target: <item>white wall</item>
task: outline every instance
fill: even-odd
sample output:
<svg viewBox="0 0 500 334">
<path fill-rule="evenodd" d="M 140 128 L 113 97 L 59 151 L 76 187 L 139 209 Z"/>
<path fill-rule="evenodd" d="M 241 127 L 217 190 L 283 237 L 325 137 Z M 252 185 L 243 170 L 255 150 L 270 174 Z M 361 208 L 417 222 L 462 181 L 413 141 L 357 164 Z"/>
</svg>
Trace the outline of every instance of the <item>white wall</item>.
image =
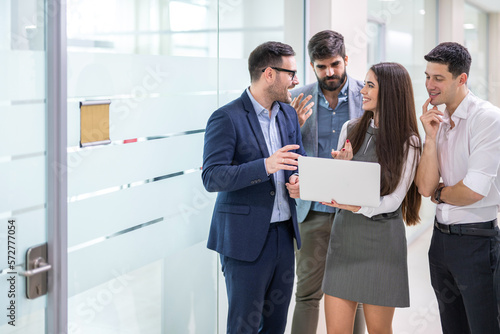
<svg viewBox="0 0 500 334">
<path fill-rule="evenodd" d="M 322 0 L 309 0 L 309 16 L 306 20 L 306 42 L 316 33 L 322 30 L 329 29 L 339 32 L 344 36 L 346 47 L 346 53 L 349 58 L 349 62 L 347 72 L 352 76 L 360 80 L 364 79 L 366 73 L 367 59 L 367 35 L 366 31 L 367 21 L 367 0 L 354 1 L 350 2 L 337 0 L 326 1 Z M 308 69 L 307 83 L 314 82 L 316 79 L 310 67 Z"/>
<path fill-rule="evenodd" d="M 489 14 L 489 41 L 490 39 L 489 48 L 489 72 L 490 74 L 488 82 L 489 82 L 489 101 L 500 108 L 500 63 L 497 61 L 500 57 L 500 13 Z"/>
</svg>

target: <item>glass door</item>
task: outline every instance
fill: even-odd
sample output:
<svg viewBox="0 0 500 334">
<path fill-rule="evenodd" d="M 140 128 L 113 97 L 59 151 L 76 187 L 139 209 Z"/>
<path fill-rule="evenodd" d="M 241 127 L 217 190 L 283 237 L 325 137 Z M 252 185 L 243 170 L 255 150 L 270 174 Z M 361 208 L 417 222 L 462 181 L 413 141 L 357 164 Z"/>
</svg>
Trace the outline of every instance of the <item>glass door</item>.
<svg viewBox="0 0 500 334">
<path fill-rule="evenodd" d="M 2 312 L 0 319 L 0 333 L 51 333 L 60 332 L 60 324 L 65 323 L 66 305 L 66 294 L 60 273 L 64 272 L 65 252 L 60 251 L 65 239 L 64 234 L 66 202 L 65 161 L 65 125 L 61 126 L 56 121 L 64 119 L 57 99 L 61 97 L 61 69 L 65 66 L 59 61 L 61 37 L 57 35 L 61 22 L 61 10 L 54 0 L 32 0 L 28 1 L 0 1 L 0 128 L 0 308 Z"/>
<path fill-rule="evenodd" d="M 205 247 L 215 195 L 205 193 L 201 180 L 201 169 L 204 128 L 209 116 L 217 107 L 217 0 L 178 0 L 68 0 L 67 5 L 67 42 L 68 74 L 67 97 L 68 154 L 68 328 L 71 333 L 217 333 L 217 255 Z M 81 103 L 108 103 L 109 117 L 101 123 L 109 134 L 109 143 L 81 148 Z"/>
</svg>

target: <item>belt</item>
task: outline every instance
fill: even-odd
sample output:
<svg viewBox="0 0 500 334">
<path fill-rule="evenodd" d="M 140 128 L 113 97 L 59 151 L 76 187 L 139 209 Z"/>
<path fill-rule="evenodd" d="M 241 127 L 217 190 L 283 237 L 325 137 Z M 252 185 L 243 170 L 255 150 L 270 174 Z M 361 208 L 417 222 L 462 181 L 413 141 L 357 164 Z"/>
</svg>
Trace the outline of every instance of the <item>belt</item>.
<svg viewBox="0 0 500 334">
<path fill-rule="evenodd" d="M 277 228 L 278 225 L 283 225 L 281 224 L 288 225 L 293 223 L 293 222 L 292 218 L 289 219 L 284 221 L 272 222 L 270 224 L 270 228 Z"/>
<path fill-rule="evenodd" d="M 497 226 L 497 219 L 492 220 L 492 221 L 476 223 L 460 224 L 454 224 L 448 225 L 439 223 L 435 218 L 434 225 L 437 229 L 443 233 L 447 234 L 460 235 L 483 236 L 487 237 L 494 236 L 498 235 L 498 230 L 494 228 Z"/>
</svg>

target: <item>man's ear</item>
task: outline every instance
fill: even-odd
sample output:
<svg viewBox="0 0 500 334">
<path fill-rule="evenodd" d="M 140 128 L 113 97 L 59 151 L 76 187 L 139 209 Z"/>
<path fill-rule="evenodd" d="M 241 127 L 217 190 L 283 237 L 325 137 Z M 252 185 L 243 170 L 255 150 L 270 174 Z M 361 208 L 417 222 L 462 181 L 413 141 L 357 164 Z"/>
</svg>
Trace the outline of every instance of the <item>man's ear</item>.
<svg viewBox="0 0 500 334">
<path fill-rule="evenodd" d="M 315 67 L 314 69 L 314 64 L 311 60 L 310 64 L 314 72 Z"/>
<path fill-rule="evenodd" d="M 344 59 L 345 63 L 345 66 L 349 65 L 348 64 L 348 56 L 346 55 Z"/>
<path fill-rule="evenodd" d="M 461 75 L 460 73 L 459 80 L 459 84 L 461 85 L 465 85 L 467 82 L 468 77 L 466 73 L 462 73 Z"/>
<path fill-rule="evenodd" d="M 275 72 L 271 67 L 267 67 L 263 73 L 262 75 L 266 81 L 272 81 L 274 80 Z"/>
</svg>

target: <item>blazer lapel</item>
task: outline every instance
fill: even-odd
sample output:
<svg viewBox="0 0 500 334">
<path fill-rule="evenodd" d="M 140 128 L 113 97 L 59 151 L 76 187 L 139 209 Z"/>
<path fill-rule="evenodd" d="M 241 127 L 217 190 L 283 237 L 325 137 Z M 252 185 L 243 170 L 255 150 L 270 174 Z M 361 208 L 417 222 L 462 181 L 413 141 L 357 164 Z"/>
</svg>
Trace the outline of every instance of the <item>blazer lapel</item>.
<svg viewBox="0 0 500 334">
<path fill-rule="evenodd" d="M 264 157 L 269 157 L 270 155 L 268 151 L 266 143 L 264 137 L 257 115 L 249 98 L 245 90 L 241 97 L 245 108 L 247 112 L 247 117 L 250 125 L 257 141 L 260 149 Z"/>
<path fill-rule="evenodd" d="M 284 111 L 284 109 L 281 102 L 278 104 L 280 105 L 280 109 L 278 113 L 277 114 L 277 124 L 280 135 L 282 147 L 287 146 L 285 145 L 293 144 L 294 142 L 291 137 L 294 133 L 290 133 L 291 127 L 290 129 L 288 125 L 289 120 L 287 116 Z M 284 170 L 285 180 L 288 180 L 289 175 L 291 175 L 291 171 Z"/>
</svg>

